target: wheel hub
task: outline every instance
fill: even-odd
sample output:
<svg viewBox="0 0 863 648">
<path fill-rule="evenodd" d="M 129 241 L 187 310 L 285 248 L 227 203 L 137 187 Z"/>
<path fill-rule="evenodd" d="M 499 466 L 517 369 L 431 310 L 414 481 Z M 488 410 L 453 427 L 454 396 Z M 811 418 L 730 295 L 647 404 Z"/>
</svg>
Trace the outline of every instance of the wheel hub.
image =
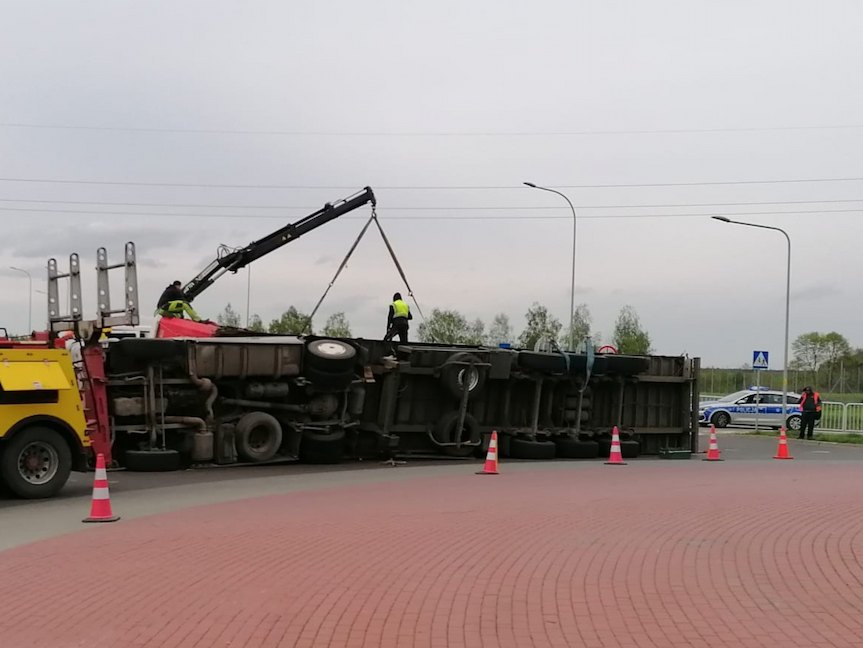
<svg viewBox="0 0 863 648">
<path fill-rule="evenodd" d="M 43 484 L 51 480 L 56 475 L 59 465 L 59 458 L 55 449 L 48 444 L 41 442 L 34 442 L 24 447 L 19 454 L 18 464 L 19 474 L 23 479 L 32 484 Z"/>
</svg>

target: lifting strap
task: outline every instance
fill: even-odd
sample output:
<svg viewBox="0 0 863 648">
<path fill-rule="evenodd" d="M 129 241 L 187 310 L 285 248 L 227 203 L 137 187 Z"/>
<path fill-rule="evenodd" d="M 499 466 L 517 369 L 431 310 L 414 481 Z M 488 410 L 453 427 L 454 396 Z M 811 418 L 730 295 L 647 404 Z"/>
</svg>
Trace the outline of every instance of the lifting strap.
<svg viewBox="0 0 863 648">
<path fill-rule="evenodd" d="M 394 263 L 404 283 L 408 290 L 408 295 L 413 301 L 422 320 L 424 321 L 424 317 L 420 307 L 403 270 L 388 239 L 383 230 L 377 217 L 375 210 L 373 208 L 372 213 L 372 219 L 375 223 L 389 252 Z"/>
<path fill-rule="evenodd" d="M 409 296 L 413 301 L 421 318 L 424 319 L 421 309 L 411 289 L 404 272 L 378 220 L 375 208 L 373 205 L 371 215 L 350 248 L 347 254 L 339 266 L 335 274 L 322 295 L 316 304 L 306 323 L 303 333 L 309 332 L 313 319 L 336 280 L 347 265 L 350 258 L 373 221 L 376 225 L 403 281 L 407 287 Z"/>
</svg>

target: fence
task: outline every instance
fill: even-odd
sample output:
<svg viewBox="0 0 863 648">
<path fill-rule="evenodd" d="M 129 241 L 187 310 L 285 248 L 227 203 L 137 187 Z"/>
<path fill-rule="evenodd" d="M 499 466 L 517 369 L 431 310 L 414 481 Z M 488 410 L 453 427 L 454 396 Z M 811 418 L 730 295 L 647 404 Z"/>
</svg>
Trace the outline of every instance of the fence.
<svg viewBox="0 0 863 648">
<path fill-rule="evenodd" d="M 863 434 L 863 403 L 846 403 L 830 401 L 823 401 L 822 406 L 822 417 L 818 427 L 822 431 L 840 433 Z M 721 396 L 706 394 L 699 394 L 699 402 L 706 402 L 718 399 Z"/>
</svg>

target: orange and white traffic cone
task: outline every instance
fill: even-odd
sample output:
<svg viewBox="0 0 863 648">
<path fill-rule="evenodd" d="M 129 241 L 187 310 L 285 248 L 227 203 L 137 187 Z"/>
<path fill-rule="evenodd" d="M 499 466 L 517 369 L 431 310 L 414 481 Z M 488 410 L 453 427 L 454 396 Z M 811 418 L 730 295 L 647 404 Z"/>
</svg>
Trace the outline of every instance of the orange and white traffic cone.
<svg viewBox="0 0 863 648">
<path fill-rule="evenodd" d="M 776 459 L 789 460 L 794 458 L 790 454 L 788 447 L 786 431 L 783 426 L 780 430 L 779 444 L 778 445 L 777 454 L 772 458 Z"/>
<path fill-rule="evenodd" d="M 709 444 L 707 454 L 703 461 L 723 461 L 720 456 L 720 451 L 718 445 L 717 436 L 715 426 L 711 425 L 710 431 Z"/>
<path fill-rule="evenodd" d="M 499 474 L 498 469 L 498 450 L 497 446 L 498 440 L 497 432 L 493 430 L 491 437 L 483 470 L 476 473 L 482 475 L 495 475 Z"/>
<path fill-rule="evenodd" d="M 616 426 L 613 429 L 609 459 L 604 465 L 628 465 L 623 460 L 620 444 L 619 432 Z"/>
<path fill-rule="evenodd" d="M 110 500 L 108 481 L 105 462 L 103 454 L 99 453 L 97 457 L 91 506 L 90 516 L 81 521 L 86 523 L 109 522 L 117 521 L 121 517 L 113 515 Z"/>
</svg>

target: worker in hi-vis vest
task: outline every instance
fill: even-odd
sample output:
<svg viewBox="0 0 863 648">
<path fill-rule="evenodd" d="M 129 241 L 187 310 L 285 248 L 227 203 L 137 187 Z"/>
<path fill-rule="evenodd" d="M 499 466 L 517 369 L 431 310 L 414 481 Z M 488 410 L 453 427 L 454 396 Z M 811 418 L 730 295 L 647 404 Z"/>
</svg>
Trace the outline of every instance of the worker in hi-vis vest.
<svg viewBox="0 0 863 648">
<path fill-rule="evenodd" d="M 408 322 L 412 319 L 409 306 L 402 298 L 401 294 L 397 292 L 393 296 L 393 302 L 389 307 L 387 323 L 387 332 L 384 341 L 391 341 L 397 334 L 401 343 L 406 343 L 407 339 L 409 326 Z"/>
<path fill-rule="evenodd" d="M 172 318 L 175 317 L 183 318 L 184 314 L 188 314 L 193 321 L 201 321 L 201 319 L 188 302 L 186 296 L 182 290 L 180 281 L 175 281 L 165 289 L 159 299 L 157 312 L 160 316 Z"/>
</svg>

